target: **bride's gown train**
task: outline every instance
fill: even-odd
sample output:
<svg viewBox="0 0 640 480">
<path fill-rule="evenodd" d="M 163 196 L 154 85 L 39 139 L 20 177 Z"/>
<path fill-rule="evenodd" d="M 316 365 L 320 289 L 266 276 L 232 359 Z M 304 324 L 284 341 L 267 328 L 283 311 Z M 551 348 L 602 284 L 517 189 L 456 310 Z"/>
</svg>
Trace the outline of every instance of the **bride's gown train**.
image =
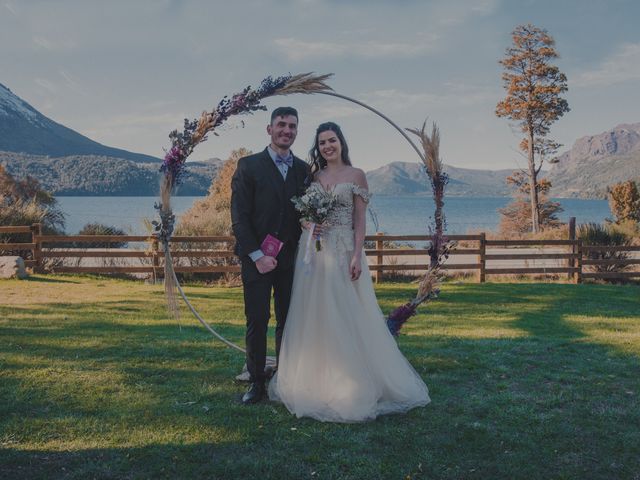
<svg viewBox="0 0 640 480">
<path fill-rule="evenodd" d="M 269 398 L 282 402 L 297 417 L 311 417 L 322 421 L 351 422 L 370 420 L 381 414 L 406 411 L 414 407 L 423 406 L 430 402 L 427 386 L 399 350 L 395 339 L 389 332 L 383 315 L 377 303 L 366 258 L 362 255 L 362 274 L 357 281 L 350 280 L 349 267 L 354 248 L 353 215 L 353 199 L 356 194 L 368 201 L 367 191 L 352 183 L 339 183 L 334 190 L 340 202 L 326 223 L 330 226 L 322 236 L 322 251 L 316 252 L 312 241 L 310 264 L 304 264 L 304 253 L 309 233 L 306 229 L 302 235 L 296 262 L 292 296 L 281 348 L 278 370 L 269 385 Z M 313 182 L 309 188 L 323 188 L 320 184 Z"/>
</svg>

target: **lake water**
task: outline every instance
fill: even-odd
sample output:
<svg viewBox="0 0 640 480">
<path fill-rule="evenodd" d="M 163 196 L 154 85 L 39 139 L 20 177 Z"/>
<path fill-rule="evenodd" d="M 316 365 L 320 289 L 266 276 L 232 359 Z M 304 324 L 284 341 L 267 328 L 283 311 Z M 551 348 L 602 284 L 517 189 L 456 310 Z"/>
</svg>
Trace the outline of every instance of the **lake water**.
<svg viewBox="0 0 640 480">
<path fill-rule="evenodd" d="M 143 219 L 156 219 L 156 212 L 153 207 L 156 197 L 56 197 L 66 216 L 66 233 L 75 234 L 87 223 L 96 222 L 120 228 L 129 234 L 146 234 Z M 380 230 L 390 234 L 426 234 L 434 209 L 433 201 L 428 197 L 404 196 L 374 196 L 371 202 L 371 209 L 377 216 Z M 451 234 L 463 234 L 473 231 L 496 230 L 500 219 L 498 211 L 510 202 L 511 198 L 473 198 L 451 197 L 446 199 L 444 209 L 447 220 L 447 232 Z M 562 221 L 567 221 L 569 217 L 576 217 L 577 223 L 600 222 L 611 215 L 607 200 L 557 199 L 565 210 L 559 215 Z M 190 208 L 194 201 L 203 197 L 176 197 L 171 200 L 176 216 Z M 372 234 L 376 230 L 370 214 L 367 220 L 367 231 Z"/>
</svg>

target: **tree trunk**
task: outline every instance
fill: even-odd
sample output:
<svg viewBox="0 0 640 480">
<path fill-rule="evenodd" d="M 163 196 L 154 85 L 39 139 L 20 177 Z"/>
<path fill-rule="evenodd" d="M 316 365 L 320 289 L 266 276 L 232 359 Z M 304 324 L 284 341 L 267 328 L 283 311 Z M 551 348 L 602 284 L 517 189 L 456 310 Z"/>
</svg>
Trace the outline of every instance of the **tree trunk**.
<svg viewBox="0 0 640 480">
<path fill-rule="evenodd" d="M 537 177 L 535 165 L 534 148 L 534 137 L 532 128 L 530 125 L 528 133 L 528 159 L 530 187 L 530 194 L 532 229 L 532 233 L 538 233 L 540 224 L 540 220 L 537 184 Z"/>
</svg>

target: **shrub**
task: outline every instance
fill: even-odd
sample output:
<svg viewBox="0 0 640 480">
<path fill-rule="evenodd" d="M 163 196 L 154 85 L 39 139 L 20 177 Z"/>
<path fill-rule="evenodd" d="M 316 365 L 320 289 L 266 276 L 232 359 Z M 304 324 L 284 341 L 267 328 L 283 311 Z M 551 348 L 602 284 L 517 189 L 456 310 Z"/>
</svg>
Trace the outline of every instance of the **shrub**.
<svg viewBox="0 0 640 480">
<path fill-rule="evenodd" d="M 529 198 L 530 187 L 528 178 L 520 172 L 516 172 L 507 178 L 505 182 L 514 188 L 514 201 L 503 208 L 498 210 L 501 215 L 499 230 L 501 235 L 505 238 L 519 238 L 533 231 L 531 212 L 531 206 Z M 535 185 L 538 192 L 540 230 L 558 229 L 562 224 L 556 215 L 564 210 L 559 203 L 550 200 L 547 196 L 552 184 L 546 179 L 542 179 Z"/>
<path fill-rule="evenodd" d="M 204 199 L 194 202 L 193 206 L 179 217 L 176 231 L 176 235 L 232 235 L 230 210 L 231 198 L 231 180 L 236 168 L 238 159 L 251 153 L 248 149 L 241 148 L 233 151 L 223 165 L 210 187 L 207 195 Z"/>
<path fill-rule="evenodd" d="M 78 233 L 78 235 L 126 235 L 126 232 L 116 227 L 97 223 L 86 223 Z M 124 248 L 127 246 L 127 242 L 103 242 L 98 241 L 94 242 L 76 242 L 74 246 L 82 248 Z"/>
<path fill-rule="evenodd" d="M 631 244 L 630 238 L 624 233 L 609 226 L 595 223 L 580 224 L 577 230 L 577 236 L 583 243 L 583 245 L 594 246 L 627 246 Z M 583 267 L 585 271 L 606 272 L 621 272 L 626 270 L 631 266 L 625 263 L 625 260 L 629 258 L 629 253 L 624 251 L 606 250 L 589 251 L 582 255 L 591 260 L 608 260 L 612 263 L 591 265 Z"/>
<path fill-rule="evenodd" d="M 39 182 L 30 176 L 22 180 L 17 180 L 0 164 L 0 225 L 7 226 L 29 226 L 36 223 L 41 224 L 43 233 L 48 234 L 61 234 L 64 230 L 64 214 L 59 208 L 53 195 L 41 188 Z M 21 234 L 0 234 L 0 243 L 19 243 L 31 241 L 31 233 Z M 18 255 L 25 259 L 31 259 L 31 250 L 3 250 L 2 255 Z"/>
<path fill-rule="evenodd" d="M 640 223 L 632 220 L 626 219 L 628 220 L 623 220 L 617 223 L 608 224 L 613 231 L 620 232 L 625 235 L 630 239 L 632 245 L 640 245 Z"/>
<path fill-rule="evenodd" d="M 49 234 L 58 234 L 64 231 L 64 215 L 57 205 L 57 201 L 52 194 L 42 189 L 38 181 L 30 176 L 22 180 L 17 180 L 0 164 L 0 224 L 17 226 L 38 223 L 42 224 L 43 232 Z"/>
<path fill-rule="evenodd" d="M 607 189 L 608 198 L 610 209 L 615 218 L 615 223 L 621 223 L 627 221 L 636 222 L 640 222 L 640 193 L 637 184 L 631 180 L 613 185 Z"/>
<path fill-rule="evenodd" d="M 241 148 L 233 151 L 221 168 L 209 189 L 208 195 L 204 199 L 194 202 L 193 206 L 179 217 L 176 229 L 176 235 L 219 235 L 228 236 L 232 235 L 230 208 L 231 200 L 231 180 L 236 168 L 238 160 L 243 157 L 252 153 L 248 149 Z M 214 265 L 227 266 L 240 264 L 236 257 L 229 257 L 225 258 L 186 258 L 190 266 Z M 217 274 L 191 275 L 195 278 L 217 279 L 227 283 L 237 283 L 239 275 L 228 273 Z M 175 249 L 189 249 L 201 247 L 195 244 L 178 244 Z M 233 242 L 228 243 L 217 243 L 219 248 L 229 250 L 233 249 Z M 210 248 L 210 244 L 204 244 L 201 248 Z"/>
</svg>

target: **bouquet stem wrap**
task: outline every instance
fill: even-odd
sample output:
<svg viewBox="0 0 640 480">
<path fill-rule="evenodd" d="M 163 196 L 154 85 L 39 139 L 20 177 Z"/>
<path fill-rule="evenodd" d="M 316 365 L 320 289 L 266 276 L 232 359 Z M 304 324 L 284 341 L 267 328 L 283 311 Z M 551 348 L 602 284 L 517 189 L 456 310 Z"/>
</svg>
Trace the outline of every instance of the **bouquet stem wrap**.
<svg viewBox="0 0 640 480">
<path fill-rule="evenodd" d="M 310 228 L 309 232 L 310 232 L 305 245 L 304 263 L 308 265 L 310 263 L 311 259 L 311 244 L 314 237 L 313 232 L 315 228 L 316 223 L 311 223 L 309 227 Z"/>
</svg>

